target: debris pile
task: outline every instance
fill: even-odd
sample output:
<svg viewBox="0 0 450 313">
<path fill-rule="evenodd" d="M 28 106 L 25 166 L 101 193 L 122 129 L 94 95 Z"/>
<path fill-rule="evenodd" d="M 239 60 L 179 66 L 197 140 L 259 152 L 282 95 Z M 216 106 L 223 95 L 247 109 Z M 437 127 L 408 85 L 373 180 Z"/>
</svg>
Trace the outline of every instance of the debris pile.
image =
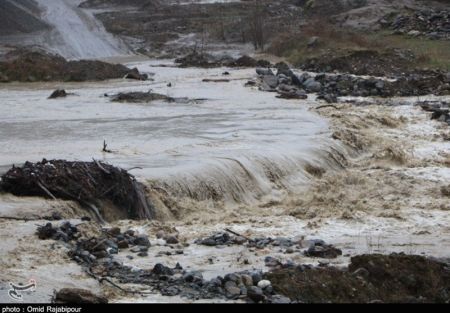
<svg viewBox="0 0 450 313">
<path fill-rule="evenodd" d="M 93 212 L 99 220 L 103 220 L 97 207 L 101 208 L 105 201 L 111 202 L 131 219 L 152 219 L 154 215 L 154 208 L 145 196 L 145 187 L 126 171 L 108 164 L 99 161 L 87 162 L 73 162 L 62 160 L 53 160 L 49 161 L 45 160 L 35 163 L 27 162 L 21 167 L 13 167 L 5 174 L 1 176 L 0 189 L 18 196 L 35 196 L 76 201 Z"/>
<path fill-rule="evenodd" d="M 77 227 L 73 225 L 69 222 L 64 222 L 61 226 L 55 227 L 50 223 L 45 224 L 47 225 L 42 226 L 38 226 L 36 233 L 39 239 L 44 240 L 51 239 L 56 240 L 60 240 L 66 242 L 68 242 L 72 240 L 77 239 L 81 237 L 81 235 L 78 231 Z"/>
</svg>

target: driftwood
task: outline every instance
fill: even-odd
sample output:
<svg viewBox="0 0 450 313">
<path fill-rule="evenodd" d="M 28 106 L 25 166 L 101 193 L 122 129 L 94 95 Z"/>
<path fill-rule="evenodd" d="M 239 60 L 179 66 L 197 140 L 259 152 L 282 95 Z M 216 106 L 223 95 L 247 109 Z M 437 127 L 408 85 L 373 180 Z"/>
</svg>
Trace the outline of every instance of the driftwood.
<svg viewBox="0 0 450 313">
<path fill-rule="evenodd" d="M 231 230 L 227 228 L 224 230 L 236 236 L 244 238 L 249 241 L 251 241 L 251 239 L 245 236 Z"/>
<path fill-rule="evenodd" d="M 131 294 L 135 294 L 146 295 L 153 294 L 152 292 L 136 291 L 126 289 L 120 286 L 109 279 L 110 278 L 104 277 L 100 277 L 92 273 L 91 268 L 90 270 L 89 268 L 85 270 L 88 275 L 101 283 L 102 283 L 105 281 L 107 282 L 116 288 L 123 292 Z"/>
<path fill-rule="evenodd" d="M 107 149 L 107 145 L 106 140 L 104 140 L 103 145 L 102 153 L 103 152 L 108 153 L 112 153 L 112 150 Z"/>
<path fill-rule="evenodd" d="M 322 105 L 314 108 L 316 109 L 316 110 L 324 108 L 331 107 L 338 110 L 339 109 L 336 105 L 328 104 L 326 105 Z"/>
<path fill-rule="evenodd" d="M 228 79 L 203 79 L 202 82 L 213 82 L 217 83 L 224 82 L 230 82 L 230 80 Z"/>
</svg>

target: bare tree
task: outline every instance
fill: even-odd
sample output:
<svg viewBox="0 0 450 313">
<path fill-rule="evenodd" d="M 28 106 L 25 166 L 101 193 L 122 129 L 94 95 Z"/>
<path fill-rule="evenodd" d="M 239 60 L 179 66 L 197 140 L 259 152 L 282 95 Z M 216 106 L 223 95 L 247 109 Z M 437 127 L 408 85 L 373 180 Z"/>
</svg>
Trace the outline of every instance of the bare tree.
<svg viewBox="0 0 450 313">
<path fill-rule="evenodd" d="M 259 49 L 263 50 L 265 45 L 264 22 L 264 12 L 263 7 L 260 0 L 255 0 L 253 6 L 251 14 L 251 32 L 254 46 L 255 50 Z"/>
</svg>

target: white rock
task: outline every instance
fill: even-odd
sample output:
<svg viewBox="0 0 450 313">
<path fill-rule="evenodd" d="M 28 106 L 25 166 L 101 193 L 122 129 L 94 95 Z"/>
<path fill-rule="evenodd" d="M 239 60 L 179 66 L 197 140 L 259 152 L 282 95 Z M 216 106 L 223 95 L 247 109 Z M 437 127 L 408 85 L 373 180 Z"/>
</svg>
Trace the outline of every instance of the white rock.
<svg viewBox="0 0 450 313">
<path fill-rule="evenodd" d="M 257 286 L 262 289 L 264 289 L 272 284 L 271 283 L 271 282 L 267 280 L 262 280 L 260 281 L 259 281 Z"/>
</svg>

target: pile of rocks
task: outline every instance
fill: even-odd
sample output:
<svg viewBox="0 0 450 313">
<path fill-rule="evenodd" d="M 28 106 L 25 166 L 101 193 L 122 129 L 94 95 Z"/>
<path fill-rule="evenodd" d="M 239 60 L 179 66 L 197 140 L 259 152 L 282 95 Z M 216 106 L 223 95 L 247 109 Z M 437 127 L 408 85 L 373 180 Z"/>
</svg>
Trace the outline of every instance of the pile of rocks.
<svg viewBox="0 0 450 313">
<path fill-rule="evenodd" d="M 77 239 L 81 237 L 81 235 L 78 231 L 77 227 L 73 225 L 69 222 L 65 222 L 59 226 L 54 227 L 51 222 L 43 226 L 38 226 L 36 233 L 40 240 L 54 239 L 52 240 L 60 240 L 66 242 L 68 242 L 72 240 Z"/>
<path fill-rule="evenodd" d="M 120 249 L 124 249 L 135 246 L 129 250 L 135 249 L 141 253 L 147 251 L 151 244 L 147 236 L 131 230 L 122 233 L 119 228 L 104 230 L 103 236 L 86 239 L 82 238 L 78 239 L 69 254 L 74 260 L 83 265 L 91 276 L 98 277 L 110 277 L 122 284 L 138 284 L 152 287 L 166 296 L 179 296 L 191 299 L 210 299 L 215 298 L 238 299 L 249 302 L 264 302 L 289 303 L 290 299 L 276 294 L 269 281 L 264 280 L 262 272 L 245 272 L 228 274 L 223 277 L 219 276 L 210 280 L 205 280 L 199 271 L 186 271 L 178 262 L 173 269 L 158 262 L 151 270 L 138 269 L 130 266 L 126 266 L 114 259 L 114 255 L 118 253 Z M 177 238 L 171 234 L 166 236 L 160 236 L 168 244 L 178 242 Z M 223 235 L 221 240 L 216 235 L 215 240 L 229 243 L 230 239 Z"/>
<path fill-rule="evenodd" d="M 99 259 L 107 258 L 111 263 L 113 254 L 118 254 L 119 250 L 132 248 L 129 251 L 135 253 L 139 256 L 144 257 L 148 255 L 147 252 L 151 244 L 151 243 L 147 235 L 139 233 L 133 230 L 127 230 L 123 234 L 118 226 L 104 231 L 103 232 L 103 236 L 86 239 L 80 239 L 77 241 L 75 246 L 70 253 L 73 259 L 80 263 L 91 263 Z"/>
<path fill-rule="evenodd" d="M 412 74 L 401 77 L 394 81 L 371 77 L 367 78 L 346 74 L 329 74 L 321 73 L 314 75 L 305 72 L 299 75 L 293 72 L 285 63 L 278 64 L 278 70 L 276 76 L 271 69 L 257 68 L 258 82 L 248 82 L 246 86 L 253 86 L 258 85 L 261 91 L 274 92 L 278 92 L 278 97 L 292 99 L 306 99 L 308 93 L 318 93 L 318 99 L 322 99 L 330 103 L 337 102 L 338 97 L 345 96 L 365 97 L 372 96 L 386 97 L 403 96 L 417 96 L 430 94 L 441 95 L 445 95 L 450 94 L 450 75 L 437 71 L 425 71 L 420 74 Z"/>
<path fill-rule="evenodd" d="M 381 20 L 381 24 L 388 26 L 396 31 L 396 33 L 405 34 L 412 36 L 424 36 L 431 39 L 439 39 L 450 40 L 450 11 L 448 10 L 439 11 L 431 10 L 423 10 L 407 15 L 398 15 L 391 23 L 386 19 Z"/>
<path fill-rule="evenodd" d="M 323 258 L 335 258 L 342 255 L 342 251 L 331 245 L 327 244 L 322 240 L 318 239 L 309 240 L 305 240 L 302 238 L 293 238 L 279 237 L 273 238 L 269 237 L 247 238 L 240 236 L 233 236 L 225 233 L 217 233 L 208 237 L 199 239 L 195 241 L 196 244 L 208 246 L 218 246 L 245 245 L 249 248 L 264 249 L 268 247 L 278 247 L 287 254 L 291 254 L 297 252 L 302 252 L 304 256 Z M 281 266 L 282 263 L 271 257 L 265 259 L 266 266 L 271 267 Z M 308 248 L 303 251 L 306 246 Z"/>
<path fill-rule="evenodd" d="M 195 243 L 200 245 L 211 246 L 233 245 L 235 244 L 240 245 L 244 244 L 248 240 L 243 237 L 239 236 L 232 236 L 227 233 L 217 233 L 213 235 L 208 237 L 196 240 Z"/>
</svg>

